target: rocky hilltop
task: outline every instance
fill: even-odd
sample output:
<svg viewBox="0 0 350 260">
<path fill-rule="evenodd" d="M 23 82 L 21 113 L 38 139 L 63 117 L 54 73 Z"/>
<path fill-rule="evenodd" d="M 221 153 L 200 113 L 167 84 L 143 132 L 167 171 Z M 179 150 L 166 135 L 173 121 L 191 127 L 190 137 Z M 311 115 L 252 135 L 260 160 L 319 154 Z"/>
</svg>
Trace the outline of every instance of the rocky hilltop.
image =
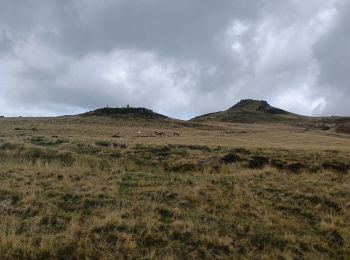
<svg viewBox="0 0 350 260">
<path fill-rule="evenodd" d="M 307 117 L 302 116 L 294 114 L 278 108 L 271 106 L 268 102 L 263 100 L 244 99 L 239 102 L 230 108 L 224 111 L 203 115 L 192 119 L 192 121 L 220 121 L 224 122 L 247 123 L 281 122 L 292 121 L 305 120 Z"/>
</svg>

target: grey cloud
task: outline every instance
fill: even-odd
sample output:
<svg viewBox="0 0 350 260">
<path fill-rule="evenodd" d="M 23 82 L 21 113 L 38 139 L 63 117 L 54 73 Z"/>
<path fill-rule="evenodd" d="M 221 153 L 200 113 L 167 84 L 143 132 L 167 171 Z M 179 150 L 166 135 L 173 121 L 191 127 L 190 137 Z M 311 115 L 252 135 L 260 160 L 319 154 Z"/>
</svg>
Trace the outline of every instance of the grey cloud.
<svg viewBox="0 0 350 260">
<path fill-rule="evenodd" d="M 36 114 L 41 108 L 52 114 L 80 111 L 106 105 L 119 106 L 128 103 L 137 106 L 146 106 L 169 115 L 185 118 L 228 107 L 241 98 L 264 98 L 281 107 L 305 114 L 339 113 L 350 107 L 346 101 L 350 95 L 346 84 L 350 81 L 345 70 L 349 59 L 346 47 L 349 39 L 345 32 L 349 24 L 348 16 L 337 0 L 327 1 L 312 0 L 308 1 L 260 1 L 228 0 L 219 1 L 201 0 L 180 1 L 170 0 L 99 0 L 36 0 L 19 4 L 9 0 L 2 0 L 0 12 L 0 109 L 9 114 L 19 107 Z M 333 90 L 346 95 L 339 95 L 340 102 L 328 94 Z M 343 64 L 338 61 L 340 56 L 345 57 Z M 332 103 L 343 104 L 332 108 Z M 336 41 L 342 39 L 342 44 Z"/>
<path fill-rule="evenodd" d="M 350 4 L 346 2 L 343 2 L 338 5 L 338 17 L 331 31 L 322 37 L 320 39 L 314 47 L 314 52 L 320 68 L 320 75 L 318 81 L 318 83 L 325 94 L 331 97 L 333 101 L 328 108 L 329 112 L 333 114 L 350 114 L 350 76 L 349 72 L 350 62 L 350 52 L 349 48 L 350 44 L 350 36 L 349 32 L 350 20 Z"/>
<path fill-rule="evenodd" d="M 153 50 L 168 55 L 174 54 L 204 58 L 203 53 L 210 54 L 211 51 L 218 52 L 217 48 L 212 47 L 215 36 L 225 29 L 232 18 L 242 16 L 246 18 L 253 16 L 255 10 L 259 5 L 249 5 L 242 1 L 233 0 L 226 0 L 218 2 L 207 0 L 178 1 L 172 0 L 147 0 L 143 1 L 116 1 L 104 8 L 99 9 L 96 13 L 87 8 L 79 8 L 79 6 L 72 6 L 57 14 L 58 16 L 65 15 L 61 27 L 61 34 L 58 41 L 62 43 L 65 50 L 70 49 L 75 53 L 84 51 L 105 50 L 109 51 L 115 48 L 141 49 Z"/>
<path fill-rule="evenodd" d="M 12 40 L 11 39 L 5 30 L 1 31 L 0 29 L 0 55 L 5 54 L 11 53 L 11 48 L 13 44 Z"/>
</svg>

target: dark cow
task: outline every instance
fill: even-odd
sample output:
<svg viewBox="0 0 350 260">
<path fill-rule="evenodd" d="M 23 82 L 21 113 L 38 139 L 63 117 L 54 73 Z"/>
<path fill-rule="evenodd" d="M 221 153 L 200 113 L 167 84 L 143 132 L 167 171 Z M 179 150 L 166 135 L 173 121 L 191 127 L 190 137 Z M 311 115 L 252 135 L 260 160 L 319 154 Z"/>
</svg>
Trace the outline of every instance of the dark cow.
<svg viewBox="0 0 350 260">
<path fill-rule="evenodd" d="M 153 131 L 153 136 L 159 136 L 160 137 L 165 136 L 165 132 L 163 132 Z"/>
</svg>

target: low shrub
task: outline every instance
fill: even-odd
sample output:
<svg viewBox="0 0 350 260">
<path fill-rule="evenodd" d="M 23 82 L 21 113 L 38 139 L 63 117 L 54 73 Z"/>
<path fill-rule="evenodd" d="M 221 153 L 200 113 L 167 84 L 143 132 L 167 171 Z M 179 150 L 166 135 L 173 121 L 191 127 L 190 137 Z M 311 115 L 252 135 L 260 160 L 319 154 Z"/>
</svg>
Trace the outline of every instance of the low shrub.
<svg viewBox="0 0 350 260">
<path fill-rule="evenodd" d="M 234 163 L 241 160 L 241 158 L 235 153 L 237 152 L 231 151 L 222 158 L 222 161 L 227 164 L 230 163 Z"/>
<path fill-rule="evenodd" d="M 329 161 L 331 162 L 326 162 L 322 164 L 322 167 L 327 170 L 334 171 L 342 173 L 347 173 L 350 167 L 344 163 L 335 161 Z"/>
<path fill-rule="evenodd" d="M 253 156 L 248 162 L 248 167 L 251 168 L 261 168 L 265 166 L 269 163 L 269 159 L 265 157 L 261 156 Z"/>
</svg>

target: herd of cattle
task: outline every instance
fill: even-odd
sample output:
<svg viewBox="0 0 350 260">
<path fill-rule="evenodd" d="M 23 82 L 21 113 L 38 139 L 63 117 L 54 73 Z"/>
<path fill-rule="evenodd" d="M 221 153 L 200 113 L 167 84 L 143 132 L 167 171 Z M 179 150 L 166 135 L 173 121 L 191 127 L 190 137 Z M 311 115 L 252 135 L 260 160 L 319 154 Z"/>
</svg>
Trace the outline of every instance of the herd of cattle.
<svg viewBox="0 0 350 260">
<path fill-rule="evenodd" d="M 165 132 L 153 131 L 152 134 L 152 136 L 157 137 L 161 137 L 166 136 L 166 133 Z M 178 137 L 179 135 L 180 137 L 180 134 L 176 132 L 173 132 L 172 136 Z M 137 136 L 138 135 L 142 135 L 142 131 L 138 131 L 140 130 L 136 131 Z"/>
</svg>

